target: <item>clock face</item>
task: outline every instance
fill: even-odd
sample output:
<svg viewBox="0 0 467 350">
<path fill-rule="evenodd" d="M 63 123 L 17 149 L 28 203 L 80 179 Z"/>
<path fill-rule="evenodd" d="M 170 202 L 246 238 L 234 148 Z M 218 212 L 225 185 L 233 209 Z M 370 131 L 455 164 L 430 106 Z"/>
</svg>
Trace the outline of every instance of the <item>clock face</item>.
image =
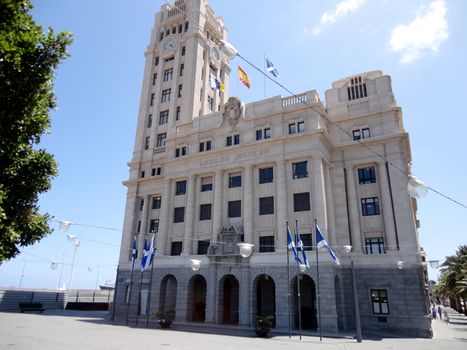
<svg viewBox="0 0 467 350">
<path fill-rule="evenodd" d="M 211 57 L 216 61 L 219 61 L 220 59 L 220 55 L 219 51 L 216 47 L 212 47 L 210 53 L 211 53 Z"/>
<path fill-rule="evenodd" d="M 167 41 L 166 41 L 163 46 L 164 50 L 171 50 L 175 49 L 176 45 L 176 41 L 175 39 L 171 39 Z"/>
</svg>

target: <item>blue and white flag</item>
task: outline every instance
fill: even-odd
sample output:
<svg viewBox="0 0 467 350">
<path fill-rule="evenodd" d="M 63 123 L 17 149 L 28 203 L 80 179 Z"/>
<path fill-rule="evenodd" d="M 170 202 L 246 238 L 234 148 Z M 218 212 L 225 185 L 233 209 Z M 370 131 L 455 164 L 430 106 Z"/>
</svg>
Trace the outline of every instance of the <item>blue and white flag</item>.
<svg viewBox="0 0 467 350">
<path fill-rule="evenodd" d="M 278 71 L 274 66 L 271 61 L 267 58 L 266 59 L 266 66 L 268 67 L 265 69 L 275 77 L 279 77 L 279 75 Z"/>
<path fill-rule="evenodd" d="M 132 251 L 132 264 L 133 264 L 137 257 L 137 244 L 136 237 L 134 237 Z"/>
<path fill-rule="evenodd" d="M 150 256 L 148 267 L 153 263 L 156 248 L 155 247 L 155 235 L 153 235 L 151 241 L 149 248 L 149 252 Z"/>
<path fill-rule="evenodd" d="M 294 239 L 293 241 L 292 236 L 289 227 L 287 227 L 287 237 L 288 249 L 290 249 L 293 251 L 294 257 L 297 262 L 297 263 L 301 263 L 301 261 L 299 257 L 298 256 L 297 250 L 295 246 Z"/>
<path fill-rule="evenodd" d="M 305 248 L 301 239 L 299 232 L 297 232 L 297 247 L 299 247 L 302 255 L 303 264 L 307 266 L 305 267 L 309 267 L 309 263 L 305 252 Z"/>
<path fill-rule="evenodd" d="M 319 227 L 316 224 L 316 236 L 317 248 L 320 248 L 325 247 L 328 251 L 331 256 L 332 260 L 338 265 L 340 265 L 340 263 L 338 259 L 326 241 L 320 231 Z"/>
<path fill-rule="evenodd" d="M 144 245 L 143 256 L 141 260 L 141 271 L 144 271 L 145 268 L 148 260 L 148 256 L 149 248 L 148 243 L 146 238 L 145 236 Z"/>
</svg>

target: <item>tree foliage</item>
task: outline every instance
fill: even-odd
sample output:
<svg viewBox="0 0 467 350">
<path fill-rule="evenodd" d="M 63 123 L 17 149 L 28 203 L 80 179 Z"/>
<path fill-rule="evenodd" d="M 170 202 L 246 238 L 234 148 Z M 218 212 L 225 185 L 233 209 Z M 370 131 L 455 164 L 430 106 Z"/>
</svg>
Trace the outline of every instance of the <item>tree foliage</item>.
<svg viewBox="0 0 467 350">
<path fill-rule="evenodd" d="M 0 0 L 0 263 L 17 255 L 20 247 L 32 244 L 51 232 L 48 224 L 49 214 L 39 214 L 38 198 L 39 194 L 51 188 L 51 180 L 57 173 L 57 165 L 52 155 L 39 148 L 40 138 L 50 126 L 49 111 L 56 106 L 53 90 L 54 71 L 62 60 L 68 56 L 66 48 L 72 41 L 71 33 L 63 32 L 56 35 L 50 27 L 45 34 L 42 27 L 36 24 L 29 12 L 33 8 L 29 0 Z"/>
</svg>

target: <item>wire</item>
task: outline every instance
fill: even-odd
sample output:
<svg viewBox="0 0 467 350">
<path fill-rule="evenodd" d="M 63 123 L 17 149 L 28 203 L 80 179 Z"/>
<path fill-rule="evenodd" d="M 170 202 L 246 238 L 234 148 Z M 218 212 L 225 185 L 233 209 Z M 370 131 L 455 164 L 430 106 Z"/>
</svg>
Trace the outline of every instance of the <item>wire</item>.
<svg viewBox="0 0 467 350">
<path fill-rule="evenodd" d="M 70 225 L 74 225 L 79 226 L 88 227 L 100 229 L 110 230 L 115 231 L 122 232 L 122 229 L 112 228 L 113 227 L 98 226 L 86 224 L 82 224 L 73 222 L 70 222 Z M 51 219 L 50 221 L 56 222 L 59 223 L 63 223 L 66 221 L 61 220 Z"/>
</svg>

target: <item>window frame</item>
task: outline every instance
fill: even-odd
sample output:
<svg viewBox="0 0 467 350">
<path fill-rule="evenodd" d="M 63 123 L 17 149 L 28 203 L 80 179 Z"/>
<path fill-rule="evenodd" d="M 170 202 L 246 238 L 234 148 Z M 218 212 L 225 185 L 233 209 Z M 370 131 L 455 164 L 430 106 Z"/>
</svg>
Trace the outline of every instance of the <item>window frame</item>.
<svg viewBox="0 0 467 350">
<path fill-rule="evenodd" d="M 259 200 L 259 215 L 273 215 L 274 213 L 274 196 L 269 196 L 267 197 L 260 197 Z"/>
<path fill-rule="evenodd" d="M 260 236 L 259 239 L 259 253 L 266 253 L 275 252 L 275 239 L 274 235 L 271 235 L 267 236 Z"/>
<path fill-rule="evenodd" d="M 181 241 L 173 241 L 171 244 L 171 256 L 177 256 L 181 255 L 181 254 L 183 250 L 183 242 Z"/>
<path fill-rule="evenodd" d="M 172 68 L 168 68 L 164 70 L 164 75 L 163 80 L 164 82 L 171 81 L 173 78 L 173 66 Z"/>
<path fill-rule="evenodd" d="M 389 296 L 388 289 L 384 288 L 371 288 L 370 291 L 371 305 L 373 306 L 371 307 L 373 315 L 389 315 L 390 313 L 389 302 Z M 383 305 L 385 306 L 383 311 Z M 374 307 L 377 306 L 377 308 Z"/>
<path fill-rule="evenodd" d="M 367 166 L 369 167 L 358 168 L 358 175 L 359 183 L 360 185 L 365 184 L 377 183 L 376 182 L 376 174 L 375 167 L 373 166 Z"/>
<path fill-rule="evenodd" d="M 157 218 L 155 219 L 150 219 L 150 225 L 149 232 L 152 233 L 158 233 L 159 229 L 159 221 L 161 221 Z"/>
<path fill-rule="evenodd" d="M 152 198 L 152 204 L 151 208 L 154 209 L 161 209 L 162 197 L 160 196 L 156 196 Z"/>
<path fill-rule="evenodd" d="M 185 215 L 185 207 L 176 207 L 175 206 L 174 211 L 173 223 L 184 223 Z"/>
<path fill-rule="evenodd" d="M 382 237 L 367 237 L 369 238 L 365 238 L 365 254 L 371 255 L 378 254 L 385 254 L 386 252 L 384 242 L 384 238 Z"/>
<path fill-rule="evenodd" d="M 306 178 L 308 177 L 308 162 L 306 159 L 305 161 L 293 162 L 292 165 L 292 175 L 293 179 L 297 179 Z M 305 164 L 305 172 L 298 172 L 299 169 L 301 164 Z"/>
<path fill-rule="evenodd" d="M 294 212 L 298 212 L 309 211 L 311 210 L 310 197 L 310 192 L 302 192 L 300 193 L 295 193 L 293 194 Z"/>
<path fill-rule="evenodd" d="M 171 88 L 169 88 L 162 90 L 162 92 L 161 103 L 165 103 L 170 101 L 171 95 Z"/>
<path fill-rule="evenodd" d="M 237 188 L 242 187 L 242 174 L 240 173 L 230 173 L 229 176 L 229 188 Z"/>
<path fill-rule="evenodd" d="M 362 216 L 374 216 L 379 215 L 381 214 L 380 209 L 379 202 L 379 198 L 377 197 L 364 197 L 366 198 L 361 198 L 361 204 Z"/>
<path fill-rule="evenodd" d="M 207 221 L 212 220 L 212 204 L 210 203 L 203 203 L 205 204 L 200 204 L 200 210 L 199 221 Z"/>
<path fill-rule="evenodd" d="M 271 165 L 271 167 L 264 168 L 260 168 L 258 173 L 259 177 L 259 184 L 273 183 L 274 181 L 274 169 Z M 267 173 L 270 172 L 270 174 Z"/>
<path fill-rule="evenodd" d="M 228 204 L 228 217 L 230 218 L 234 218 L 241 217 L 241 210 L 242 212 L 241 203 L 242 205 L 241 200 L 236 200 L 232 201 L 229 201 Z"/>
<path fill-rule="evenodd" d="M 161 111 L 159 115 L 159 125 L 163 125 L 168 123 L 169 110 L 163 110 L 165 111 Z"/>
<path fill-rule="evenodd" d="M 175 194 L 176 196 L 181 195 L 186 195 L 187 187 L 187 181 L 185 180 L 178 180 L 180 181 L 176 181 L 175 186 Z"/>
<path fill-rule="evenodd" d="M 167 133 L 159 133 L 161 134 L 157 134 L 157 142 L 156 147 L 165 147 L 165 141 L 167 137 Z"/>
</svg>

